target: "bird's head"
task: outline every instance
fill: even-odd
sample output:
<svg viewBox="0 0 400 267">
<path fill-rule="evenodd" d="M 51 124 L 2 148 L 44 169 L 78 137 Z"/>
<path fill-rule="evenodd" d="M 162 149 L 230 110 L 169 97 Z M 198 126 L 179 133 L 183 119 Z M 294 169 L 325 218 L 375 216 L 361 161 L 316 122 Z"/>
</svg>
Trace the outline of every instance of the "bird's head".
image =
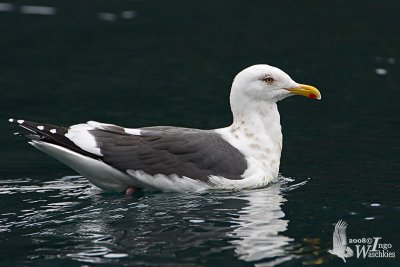
<svg viewBox="0 0 400 267">
<path fill-rule="evenodd" d="M 303 84 L 299 84 L 291 79 L 290 76 L 278 68 L 264 64 L 260 64 L 258 65 L 254 65 L 247 68 L 238 73 L 233 82 L 231 93 L 231 101 L 243 101 L 248 100 L 252 103 L 263 102 L 270 102 L 274 103 L 292 95 L 299 95 L 314 99 L 321 99 L 321 94 L 315 87 Z"/>
</svg>

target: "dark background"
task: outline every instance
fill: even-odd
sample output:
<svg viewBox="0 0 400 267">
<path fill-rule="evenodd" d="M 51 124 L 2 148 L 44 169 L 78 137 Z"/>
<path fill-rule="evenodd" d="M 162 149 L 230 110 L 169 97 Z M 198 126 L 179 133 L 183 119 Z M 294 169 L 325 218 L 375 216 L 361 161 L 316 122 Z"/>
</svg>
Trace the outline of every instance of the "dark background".
<svg viewBox="0 0 400 267">
<path fill-rule="evenodd" d="M 23 139 L 11 136 L 16 127 L 7 123 L 8 118 L 20 118 L 65 126 L 90 120 L 119 124 L 128 127 L 171 125 L 210 129 L 224 127 L 230 124 L 229 91 L 233 77 L 242 69 L 253 64 L 264 63 L 279 67 L 290 75 L 295 81 L 316 86 L 322 92 L 322 101 L 313 101 L 298 97 L 287 99 L 279 104 L 284 137 L 284 143 L 280 173 L 300 181 L 309 180 L 307 186 L 288 195 L 283 209 L 290 224 L 288 234 L 298 240 L 303 240 L 302 232 L 318 233 L 325 228 L 330 239 L 332 223 L 341 218 L 348 220 L 354 235 L 365 236 L 381 235 L 399 251 L 399 151 L 400 44 L 400 1 L 319 1 L 315 0 L 293 1 L 37 1 L 13 1 L 11 11 L 0 11 L 0 129 L 2 133 L 0 137 L 0 179 L 6 180 L 27 177 L 49 181 L 61 176 L 74 174 L 68 168 L 27 146 Z M 24 14 L 21 10 L 22 5 L 50 6 L 56 8 L 56 15 Z M 373 265 L 374 261 L 352 259 L 354 264 Z M 133 10 L 133 18 L 121 18 L 121 12 Z M 388 259 L 381 259 L 380 264 L 396 264 Z M 380 203 L 380 209 L 371 209 L 371 203 Z M 111 13 L 106 21 L 101 13 Z M 6 205 L 15 205 L 11 197 Z M 335 258 L 332 265 L 340 262 Z"/>
</svg>

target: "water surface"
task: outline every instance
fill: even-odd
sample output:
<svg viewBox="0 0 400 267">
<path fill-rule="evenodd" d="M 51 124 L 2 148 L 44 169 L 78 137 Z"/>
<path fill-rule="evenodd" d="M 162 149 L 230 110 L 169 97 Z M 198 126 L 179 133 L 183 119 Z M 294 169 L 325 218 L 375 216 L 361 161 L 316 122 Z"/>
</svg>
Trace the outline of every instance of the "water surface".
<svg viewBox="0 0 400 267">
<path fill-rule="evenodd" d="M 43 1 L 0 3 L 0 120 L 0 266 L 166 265 L 175 266 L 258 266 L 341 265 L 344 261 L 326 252 L 331 248 L 333 226 L 340 219 L 348 221 L 348 238 L 382 237 L 400 257 L 399 212 L 400 119 L 398 106 L 400 77 L 398 1 L 250 1 L 83 1 Z M 294 80 L 316 86 L 322 93 L 322 102 L 293 96 L 279 104 L 284 136 L 284 144 L 280 171 L 283 177 L 280 183 L 263 189 L 238 192 L 208 192 L 200 194 L 180 194 L 147 192 L 128 199 L 120 194 L 102 194 L 68 168 L 28 146 L 22 138 L 12 136 L 16 129 L 6 121 L 10 117 L 67 125 L 89 120 L 109 122 L 131 127 L 159 125 L 171 125 L 209 129 L 223 127 L 231 122 L 228 98 L 230 85 L 235 74 L 243 68 L 258 63 L 276 65 L 291 75 Z M 353 257 L 345 264 L 351 266 L 399 266 L 399 259 L 357 259 Z"/>
</svg>

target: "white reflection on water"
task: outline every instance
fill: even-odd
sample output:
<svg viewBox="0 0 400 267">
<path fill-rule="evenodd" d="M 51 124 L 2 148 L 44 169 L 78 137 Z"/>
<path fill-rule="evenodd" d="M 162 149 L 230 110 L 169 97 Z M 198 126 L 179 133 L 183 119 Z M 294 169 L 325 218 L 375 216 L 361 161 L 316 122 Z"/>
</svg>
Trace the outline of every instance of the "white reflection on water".
<svg viewBox="0 0 400 267">
<path fill-rule="evenodd" d="M 0 3 L 0 12 L 9 12 L 18 11 L 23 14 L 34 15 L 42 15 L 49 16 L 56 15 L 59 10 L 55 7 L 48 6 L 32 5 L 22 5 L 18 6 L 14 4 L 10 3 Z M 133 19 L 137 16 L 137 12 L 134 10 L 123 10 L 118 14 L 110 12 L 101 12 L 97 14 L 97 18 L 100 20 L 112 22 L 116 21 L 119 17 L 125 20 Z"/>
<path fill-rule="evenodd" d="M 117 14 L 109 12 L 101 12 L 97 14 L 98 19 L 101 20 L 105 21 L 112 22 L 116 21 L 118 18 Z M 121 12 L 121 18 L 126 20 L 135 18 L 137 15 L 136 11 L 132 10 L 126 10 Z"/>
<path fill-rule="evenodd" d="M 385 69 L 383 68 L 376 68 L 375 71 L 376 74 L 381 75 L 385 75 L 389 72 Z"/>
<path fill-rule="evenodd" d="M 36 6 L 24 5 L 26 6 L 21 6 L 20 9 L 21 13 L 25 14 L 44 15 L 54 15 L 57 13 L 57 9 L 55 7 L 43 6 Z"/>
<path fill-rule="evenodd" d="M 26 208 L 19 210 L 12 210 L 15 212 L 0 213 L 0 232 L 9 232 L 14 228 L 33 228 L 44 225 L 57 224 L 67 222 L 52 218 L 58 214 L 66 211 L 80 203 L 75 200 L 87 198 L 99 190 L 93 189 L 87 181 L 80 176 L 66 176 L 56 180 L 38 183 L 29 178 L 25 178 L 9 180 L 5 179 L 0 181 L 0 195 L 15 195 L 14 199 L 21 199 Z M 13 209 L 10 207 L 3 207 L 3 210 Z M 45 196 L 41 197 L 42 193 Z"/>
<path fill-rule="evenodd" d="M 1 11 L 5 12 L 14 10 L 14 5 L 10 3 L 0 3 L 0 11 Z"/>
<path fill-rule="evenodd" d="M 281 208 L 285 200 L 281 193 L 282 189 L 280 184 L 275 184 L 270 187 L 259 190 L 253 190 L 245 193 L 238 198 L 248 201 L 247 205 L 238 212 L 239 216 L 233 221 L 239 225 L 229 234 L 237 240 L 232 241 L 235 247 L 235 252 L 241 260 L 250 261 L 258 261 L 264 259 L 282 257 L 279 261 L 272 264 L 274 265 L 290 259 L 294 256 L 284 257 L 287 254 L 285 248 L 293 239 L 284 235 L 288 225 L 288 220 L 284 219 L 285 215 Z"/>
<path fill-rule="evenodd" d="M 124 10 L 126 11 L 122 11 L 121 14 L 121 18 L 126 19 L 132 19 L 136 17 L 136 11 L 132 10 Z"/>
<path fill-rule="evenodd" d="M 98 13 L 98 18 L 101 20 L 112 22 L 116 20 L 117 18 L 117 16 L 115 14 L 106 12 L 100 12 L 102 13 Z"/>
</svg>

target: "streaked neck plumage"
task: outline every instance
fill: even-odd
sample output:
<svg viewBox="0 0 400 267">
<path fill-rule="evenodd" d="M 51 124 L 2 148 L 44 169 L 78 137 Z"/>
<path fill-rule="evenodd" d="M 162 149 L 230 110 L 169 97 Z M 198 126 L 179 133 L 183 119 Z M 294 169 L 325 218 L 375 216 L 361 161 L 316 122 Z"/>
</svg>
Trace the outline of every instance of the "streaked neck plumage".
<svg viewBox="0 0 400 267">
<path fill-rule="evenodd" d="M 225 133 L 230 139 L 232 144 L 243 152 L 247 159 L 250 168 L 246 172 L 243 176 L 250 176 L 255 175 L 262 176 L 266 183 L 277 177 L 279 170 L 280 158 L 282 146 L 282 135 L 280 121 L 280 117 L 276 102 L 256 101 L 249 103 L 247 98 L 236 98 L 231 96 L 231 108 L 233 115 L 233 124 L 225 129 Z"/>
<path fill-rule="evenodd" d="M 268 103 L 264 102 L 258 102 L 249 105 L 247 109 L 240 109 L 236 110 L 234 105 L 231 106 L 233 115 L 233 122 L 230 128 L 232 132 L 240 132 L 250 143 L 250 145 L 255 144 L 251 147 L 255 147 L 258 145 L 266 151 L 270 152 L 279 153 L 279 159 L 282 147 L 282 134 L 281 130 L 280 117 L 277 106 L 275 102 Z"/>
</svg>

